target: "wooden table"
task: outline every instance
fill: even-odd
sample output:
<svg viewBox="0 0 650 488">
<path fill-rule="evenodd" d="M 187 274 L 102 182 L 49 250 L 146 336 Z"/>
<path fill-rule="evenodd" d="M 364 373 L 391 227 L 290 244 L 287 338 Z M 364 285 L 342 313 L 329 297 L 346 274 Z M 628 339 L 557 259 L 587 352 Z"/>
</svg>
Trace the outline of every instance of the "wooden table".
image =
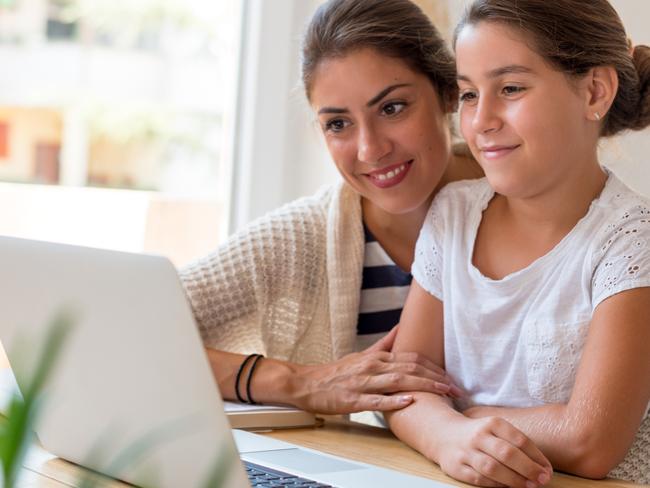
<svg viewBox="0 0 650 488">
<path fill-rule="evenodd" d="M 332 418 L 327 418 L 323 427 L 280 430 L 262 433 L 275 438 L 351 459 L 390 468 L 435 480 L 442 481 L 458 486 L 471 486 L 456 481 L 443 474 L 436 465 L 429 462 L 422 456 L 399 441 L 387 430 Z M 60 488 L 74 486 L 83 472 L 81 468 L 56 457 L 35 446 L 27 459 L 19 488 Z M 548 488 L 584 488 L 588 487 L 607 488 L 618 488 L 640 486 L 631 483 L 615 480 L 594 481 L 556 473 Z M 126 487 L 126 484 L 106 479 L 99 484 L 108 488 Z"/>
<path fill-rule="evenodd" d="M 444 475 L 436 465 L 428 461 L 424 457 L 395 438 L 388 430 L 343 420 L 335 417 L 327 417 L 322 427 L 279 430 L 261 433 L 275 438 L 347 458 L 405 472 L 458 486 L 471 486 L 456 481 Z M 86 471 L 45 451 L 37 446 L 33 446 L 24 465 L 22 476 L 18 484 L 18 488 L 60 488 L 77 486 L 77 482 Z M 548 488 L 584 488 L 588 487 L 607 488 L 617 488 L 642 486 L 617 480 L 594 481 L 556 473 Z M 99 481 L 98 486 L 109 488 L 126 487 L 130 485 L 105 478 Z M 9 366 L 0 347 L 0 369 Z"/>
</svg>

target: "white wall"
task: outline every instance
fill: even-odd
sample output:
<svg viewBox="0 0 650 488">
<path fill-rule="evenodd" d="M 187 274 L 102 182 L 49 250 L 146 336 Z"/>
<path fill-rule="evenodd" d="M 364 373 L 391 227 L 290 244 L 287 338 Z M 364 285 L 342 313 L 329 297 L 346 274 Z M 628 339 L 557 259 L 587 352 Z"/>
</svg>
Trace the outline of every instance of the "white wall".
<svg viewBox="0 0 650 488">
<path fill-rule="evenodd" d="M 300 82 L 300 43 L 304 27 L 321 0 L 246 0 L 244 28 L 243 63 L 241 67 L 239 112 L 240 116 L 237 126 L 237 140 L 235 145 L 234 192 L 230 228 L 236 230 L 254 218 L 300 196 L 311 194 L 322 185 L 336 180 L 337 174 L 327 154 L 313 115 L 305 99 Z"/>
<path fill-rule="evenodd" d="M 632 188 L 650 197 L 650 128 L 643 131 L 627 134 L 621 137 L 615 138 L 603 145 L 602 161 L 607 164 Z M 650 18 L 650 2 L 635 0 L 609 0 L 617 10 L 623 21 L 629 36 L 636 45 L 643 44 L 650 46 L 650 31 L 647 25 Z"/>
</svg>

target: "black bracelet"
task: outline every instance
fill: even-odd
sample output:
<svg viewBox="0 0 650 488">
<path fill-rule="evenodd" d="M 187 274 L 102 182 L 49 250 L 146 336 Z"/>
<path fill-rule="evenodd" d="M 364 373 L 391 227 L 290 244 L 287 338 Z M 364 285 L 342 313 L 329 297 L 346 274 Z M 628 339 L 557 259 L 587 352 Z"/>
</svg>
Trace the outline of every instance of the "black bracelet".
<svg viewBox="0 0 650 488">
<path fill-rule="evenodd" d="M 251 381 L 254 370 L 257 364 L 264 356 L 259 353 L 255 358 L 252 364 L 248 374 L 246 385 L 246 391 L 248 399 L 248 403 L 252 405 L 258 404 L 253 399 L 251 395 Z"/>
<path fill-rule="evenodd" d="M 239 402 L 243 403 L 247 403 L 245 399 L 241 395 L 239 389 L 239 385 L 242 374 L 247 363 L 253 358 L 259 356 L 258 354 L 250 354 L 243 360 L 240 366 L 236 376 L 235 383 L 235 390 L 236 396 Z"/>
</svg>

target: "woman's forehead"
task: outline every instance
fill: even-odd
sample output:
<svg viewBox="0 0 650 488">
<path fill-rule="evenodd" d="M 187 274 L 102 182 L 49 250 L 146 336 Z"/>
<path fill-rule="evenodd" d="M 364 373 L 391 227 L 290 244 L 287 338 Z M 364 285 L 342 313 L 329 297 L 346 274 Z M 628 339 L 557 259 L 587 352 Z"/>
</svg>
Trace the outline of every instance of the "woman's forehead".
<svg viewBox="0 0 650 488">
<path fill-rule="evenodd" d="M 373 49 L 364 49 L 350 52 L 342 56 L 323 59 L 315 70 L 312 84 L 311 99 L 313 105 L 318 105 L 327 100 L 327 104 L 338 99 L 347 99 L 356 95 L 366 97 L 385 88 L 387 85 L 402 84 L 414 85 L 428 80 L 424 75 L 413 70 L 407 63 L 400 59 L 382 54 Z"/>
</svg>

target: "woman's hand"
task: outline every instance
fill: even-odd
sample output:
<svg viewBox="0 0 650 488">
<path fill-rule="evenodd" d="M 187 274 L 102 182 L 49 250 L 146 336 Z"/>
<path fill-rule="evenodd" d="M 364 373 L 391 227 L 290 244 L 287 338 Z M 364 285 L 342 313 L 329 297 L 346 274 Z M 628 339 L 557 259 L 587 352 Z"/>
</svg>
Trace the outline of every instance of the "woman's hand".
<svg viewBox="0 0 650 488">
<path fill-rule="evenodd" d="M 522 488 L 533 488 L 544 485 L 550 480 L 553 472 L 551 464 L 533 442 L 520 431 L 503 419 L 496 417 L 489 417 L 478 419 L 464 419 L 452 428 L 435 456 L 442 470 L 450 476 L 461 481 L 481 486 L 498 487 L 504 486 Z"/>
<path fill-rule="evenodd" d="M 451 380 L 444 370 L 417 353 L 390 353 L 397 330 L 396 326 L 388 335 L 369 348 L 359 353 L 353 353 L 331 363 L 309 366 L 296 366 L 296 373 L 293 378 L 293 403 L 306 410 L 322 413 L 341 414 L 370 410 L 387 411 L 403 408 L 413 401 L 413 396 L 404 392 L 423 391 L 456 397 L 462 395 L 461 391 Z"/>
</svg>

